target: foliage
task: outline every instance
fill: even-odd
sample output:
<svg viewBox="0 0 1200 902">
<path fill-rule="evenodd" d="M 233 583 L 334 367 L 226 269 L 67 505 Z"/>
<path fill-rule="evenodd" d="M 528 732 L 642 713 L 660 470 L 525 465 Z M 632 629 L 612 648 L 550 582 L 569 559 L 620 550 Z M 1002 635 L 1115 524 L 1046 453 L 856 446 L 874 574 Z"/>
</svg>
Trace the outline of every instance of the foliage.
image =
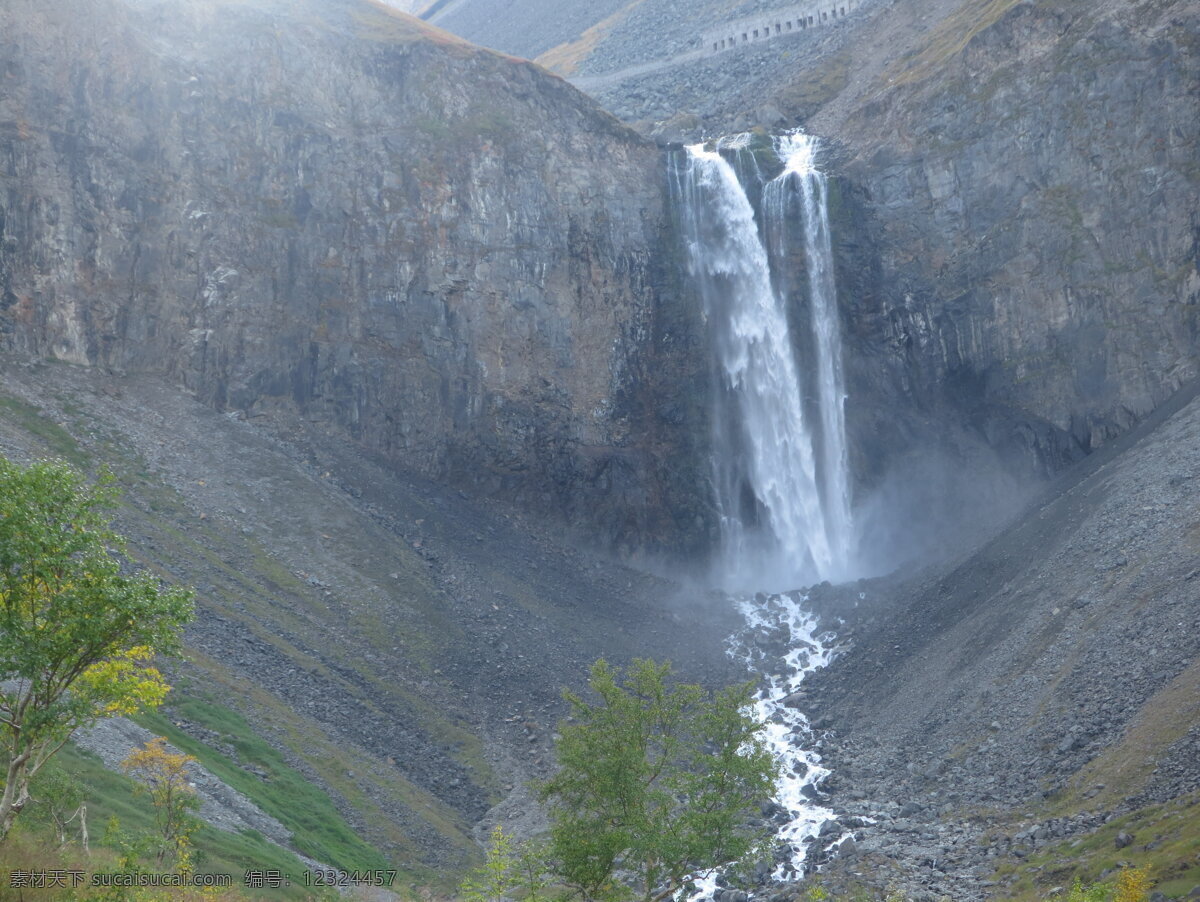
<svg viewBox="0 0 1200 902">
<path fill-rule="evenodd" d="M 122 768 L 139 780 L 139 784 L 150 797 L 155 811 L 155 822 L 159 835 L 158 861 L 160 866 L 169 854 L 173 854 L 181 870 L 185 870 L 190 853 L 190 838 L 200 823 L 189 813 L 199 807 L 195 792 L 189 781 L 189 765 L 197 760 L 192 755 L 171 753 L 167 750 L 165 737 L 156 737 L 147 741 L 141 749 L 134 750 L 122 763 Z"/>
<path fill-rule="evenodd" d="M 17 815 L 29 801 L 29 782 L 77 728 L 107 714 L 124 713 L 160 703 L 167 689 L 159 672 L 148 662 L 154 654 L 178 651 L 180 630 L 192 613 L 191 593 L 177 588 L 163 590 L 150 573 L 124 573 L 119 556 L 125 547 L 104 511 L 117 499 L 110 478 L 90 487 L 79 473 L 62 462 L 41 462 L 24 469 L 0 457 L 0 749 L 7 759 L 4 788 L 0 803 L 0 841 L 6 838 Z"/>
<path fill-rule="evenodd" d="M 534 842 L 517 843 L 497 823 L 492 832 L 484 864 L 470 873 L 460 886 L 460 896 L 467 902 L 498 902 L 517 893 L 528 902 L 540 899 L 548 884 L 548 868 L 545 849 Z"/>
<path fill-rule="evenodd" d="M 1146 902 L 1153 884 L 1147 872 L 1143 868 L 1128 867 L 1121 869 L 1117 877 L 1114 902 Z"/>
<path fill-rule="evenodd" d="M 1067 902 L 1122 902 L 1146 902 L 1153 884 L 1146 870 L 1138 867 L 1123 867 L 1119 872 L 1114 886 L 1106 883 L 1084 884 L 1080 877 L 1076 877 L 1067 898 Z"/>
<path fill-rule="evenodd" d="M 671 666 L 641 659 L 633 663 L 622 684 L 619 672 L 600 659 L 591 669 L 590 686 L 601 702 L 594 706 L 568 691 L 573 721 L 561 725 L 557 749 L 560 771 L 538 788 L 542 800 L 549 803 L 551 826 L 550 850 L 561 880 L 587 898 L 628 896 L 631 890 L 616 878 L 624 871 L 638 879 L 637 895 L 648 902 L 667 899 L 691 880 L 752 858 L 766 841 L 766 833 L 745 826 L 747 815 L 773 793 L 778 767 L 762 741 L 763 726 L 750 714 L 751 685 L 738 685 L 710 695 L 697 685 L 666 686 Z"/>
<path fill-rule="evenodd" d="M 460 891 L 462 898 L 468 902 L 497 902 L 505 897 L 517 884 L 516 859 L 512 847 L 512 840 L 503 830 L 501 825 L 497 824 L 491 833 L 491 839 L 484 864 L 469 875 L 461 884 Z"/>
<path fill-rule="evenodd" d="M 266 743 L 245 718 L 230 709 L 211 702 L 194 693 L 172 695 L 170 719 L 158 711 L 138 716 L 138 722 L 155 733 L 165 735 L 176 748 L 196 756 L 205 769 L 234 789 L 244 794 L 269 814 L 280 820 L 293 835 L 293 847 L 305 855 L 346 871 L 384 869 L 390 866 L 387 860 L 355 833 L 335 807 L 328 794 L 288 763 L 281 753 Z M 177 728 L 171 718 L 189 720 L 224 737 L 233 755 L 227 756 Z M 269 777 L 258 777 L 247 765 Z"/>
<path fill-rule="evenodd" d="M 152 841 L 149 835 L 123 830 L 119 819 L 114 815 L 107 820 L 102 838 L 103 844 L 116 850 L 117 854 L 116 861 L 117 871 L 121 873 L 136 873 L 142 870 L 138 860 L 150 849 Z"/>
<path fill-rule="evenodd" d="M 159 847 L 154 807 L 147 792 L 138 792 L 136 782 L 119 768 L 109 769 L 98 756 L 68 743 L 29 785 L 33 799 L 0 851 L 0 899 L 5 899 L 11 870 L 76 870 L 84 873 L 83 890 L 61 889 L 25 897 L 66 902 L 150 902 L 150 898 L 179 902 L 211 900 L 211 888 L 188 890 L 178 887 L 155 890 L 113 886 L 103 891 L 93 888 L 92 874 L 179 872 L 177 861 L 159 869 L 154 860 Z M 305 887 L 302 879 L 306 869 L 298 859 L 253 830 L 232 832 L 205 824 L 192 837 L 191 861 L 197 874 L 234 875 L 233 885 L 216 893 L 223 900 L 305 900 L 326 899 L 315 887 Z M 73 841 L 61 847 L 43 806 L 43 781 L 60 767 L 86 787 L 90 851 L 81 844 L 77 817 L 68 827 L 68 837 Z M 246 870 L 276 871 L 291 879 L 291 886 L 261 891 L 245 887 L 241 877 Z M 406 886 L 398 874 L 397 887 Z M 332 889 L 327 898 L 337 898 Z"/>
<path fill-rule="evenodd" d="M 44 769 L 32 786 L 31 800 L 38 809 L 44 812 L 53 825 L 60 847 L 66 844 L 68 827 L 71 822 L 80 816 L 80 807 L 85 801 L 85 788 L 78 778 L 51 761 Z"/>
<path fill-rule="evenodd" d="M 1074 881 L 1066 902 L 1108 902 L 1108 888 L 1101 884 L 1095 884 L 1085 887 L 1078 875 Z"/>
<path fill-rule="evenodd" d="M 524 895 L 533 898 L 544 885 L 545 865 L 529 854 L 528 847 L 516 844 L 498 823 L 492 831 L 491 841 L 487 847 L 487 859 L 464 879 L 457 893 L 467 902 L 499 902 L 520 888 L 526 888 Z M 533 864 L 534 885 L 530 886 L 523 866 Z"/>
<path fill-rule="evenodd" d="M 809 887 L 805 892 L 804 898 L 805 902 L 824 902 L 831 899 L 831 895 L 819 882 L 814 885 Z"/>
<path fill-rule="evenodd" d="M 1035 851 L 1020 861 L 1012 859 L 1000 864 L 992 878 L 1007 885 L 1008 897 L 1016 902 L 1035 902 L 1046 897 L 1049 890 L 1062 881 L 1062 874 L 1079 874 L 1086 883 L 1087 876 L 1108 872 L 1114 876 L 1103 884 L 1106 902 L 1113 891 L 1116 877 L 1122 867 L 1136 867 L 1159 878 L 1154 889 L 1171 898 L 1182 898 L 1200 882 L 1200 791 L 1193 791 L 1164 802 L 1143 807 L 1112 819 L 1088 834 L 1071 838 Z M 1122 832 L 1153 837 L 1153 842 L 1131 844 L 1118 849 L 1115 840 Z M 1058 808 L 1056 813 L 1078 810 L 1073 808 Z"/>
</svg>

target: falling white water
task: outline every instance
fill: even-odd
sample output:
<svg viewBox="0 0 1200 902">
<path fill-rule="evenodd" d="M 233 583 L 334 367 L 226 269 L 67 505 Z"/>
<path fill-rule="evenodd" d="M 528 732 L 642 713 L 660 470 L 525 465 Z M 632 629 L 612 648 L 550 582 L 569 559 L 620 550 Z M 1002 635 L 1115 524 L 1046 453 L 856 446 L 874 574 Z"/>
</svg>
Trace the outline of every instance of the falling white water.
<svg viewBox="0 0 1200 902">
<path fill-rule="evenodd" d="M 798 691 L 805 676 L 830 662 L 832 636 L 817 636 L 817 620 L 802 606 L 808 596 L 787 590 L 821 581 L 850 579 L 855 557 L 844 416 L 845 395 L 825 177 L 814 166 L 816 142 L 806 134 L 794 133 L 774 138 L 773 148 L 783 168 L 776 177 L 748 186 L 738 179 L 760 175 L 759 153 L 747 134 L 712 145 L 692 145 L 671 172 L 687 245 L 688 270 L 700 290 L 714 350 L 716 375 L 713 448 L 714 492 L 722 521 L 724 583 L 742 596 L 736 602 L 748 625 L 730 640 L 729 652 L 764 679 L 754 704 L 782 770 L 773 812 L 779 851 L 774 877 L 785 880 L 803 873 L 806 853 L 834 813 L 820 804 L 819 784 L 825 777 Z M 790 250 L 802 234 L 804 285 L 792 285 Z M 714 895 L 714 877 L 699 885 L 695 898 Z M 748 189 L 762 189 L 757 216 Z M 797 357 L 797 346 L 808 350 L 809 357 Z M 805 330 L 794 341 L 792 326 Z"/>
<path fill-rule="evenodd" d="M 824 580 L 846 579 L 853 554 L 845 443 L 839 331 L 823 177 L 812 166 L 813 140 L 799 133 L 776 139 L 785 169 L 762 189 L 765 229 L 786 241 L 791 204 L 798 192 L 802 209 L 808 275 L 808 316 L 816 359 L 806 362 L 817 404 L 805 404 L 806 387 L 797 361 L 787 307 L 789 296 L 776 288 L 770 252 L 748 195 L 723 151 L 748 155 L 753 172 L 759 167 L 744 135 L 716 147 L 694 144 L 673 177 L 687 243 L 688 269 L 700 289 L 713 340 L 720 383 L 714 421 L 714 482 L 723 535 L 725 584 L 741 590 L 784 590 Z"/>
<path fill-rule="evenodd" d="M 811 136 L 796 132 L 775 138 L 776 147 L 785 165 L 784 173 L 769 184 L 766 193 L 769 205 L 777 210 L 776 219 L 782 232 L 790 221 L 786 186 L 791 182 L 798 183 L 802 209 L 812 327 L 816 340 L 817 386 L 821 421 L 822 481 L 822 508 L 827 536 L 836 562 L 834 577 L 846 578 L 855 551 L 850 509 L 849 468 L 845 429 L 845 392 L 843 380 L 842 355 L 831 237 L 827 205 L 828 187 L 826 177 L 815 166 L 816 140 Z"/>
</svg>

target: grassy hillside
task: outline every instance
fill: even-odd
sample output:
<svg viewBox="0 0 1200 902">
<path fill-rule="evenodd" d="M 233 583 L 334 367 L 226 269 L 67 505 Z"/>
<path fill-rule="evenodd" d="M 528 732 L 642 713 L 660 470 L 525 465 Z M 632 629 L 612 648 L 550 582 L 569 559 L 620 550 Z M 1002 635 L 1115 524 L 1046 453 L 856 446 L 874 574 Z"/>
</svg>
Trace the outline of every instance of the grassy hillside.
<svg viewBox="0 0 1200 902">
<path fill-rule="evenodd" d="M 174 690 L 161 712 L 139 716 L 139 723 L 195 757 L 210 771 L 293 831 L 292 848 L 324 864 L 346 870 L 397 867 L 401 884 L 451 885 L 457 868 L 435 869 L 424 865 L 408 834 L 389 822 L 384 812 L 394 805 L 420 806 L 448 847 L 457 848 L 469 863 L 475 851 L 464 818 L 398 774 L 374 775 L 370 795 L 353 780 L 354 767 L 369 775 L 380 768 L 368 754 L 348 746 L 312 717 L 299 714 L 279 696 L 218 656 L 206 653 L 192 633 L 185 660 L 167 662 Z M 110 469 L 125 492 L 118 528 L 130 538 L 134 554 L 167 580 L 200 586 L 200 628 L 218 609 L 230 614 L 230 628 L 240 636 L 268 641 L 297 666 L 347 666 L 354 658 L 348 650 L 323 663 L 280 638 L 312 627 L 311 613 L 329 605 L 260 542 L 227 533 L 203 513 L 194 511 L 109 424 L 61 393 L 49 409 L 9 395 L 0 396 L 0 451 L 16 459 L 61 458 L 89 472 Z M 147 800 L 133 795 L 133 783 L 89 753 L 69 745 L 59 761 L 86 786 L 90 828 L 100 857 L 88 867 L 102 869 L 114 863 L 120 843 L 114 838 L 104 839 L 104 825 L 114 816 L 126 836 L 144 834 L 153 824 Z M 202 863 L 212 872 L 241 874 L 248 869 L 275 869 L 294 876 L 297 885 L 283 896 L 307 899 L 313 892 L 300 890 L 305 868 L 294 855 L 254 833 L 232 833 L 205 826 L 195 841 Z M 25 868 L 31 848 L 46 849 L 49 825 L 35 808 L 21 825 L 23 837 L 3 850 L 4 867 Z M 432 705 L 422 705 L 422 715 L 488 777 L 479 753 L 479 741 L 462 727 L 444 721 Z M 362 830 L 369 819 L 379 828 Z M 190 735 L 178 723 L 206 738 Z M 62 862 L 74 861 L 69 849 Z"/>
<path fill-rule="evenodd" d="M 154 834 L 154 813 L 147 796 L 137 793 L 133 780 L 106 767 L 98 757 L 69 743 L 59 754 L 57 763 L 84 786 L 90 855 L 81 846 L 77 820 L 72 824 L 67 845 L 61 849 L 44 803 L 39 805 L 39 782 L 35 781 L 32 788 L 34 802 L 18 821 L 13 837 L 0 849 L 0 899 L 63 899 L 79 897 L 60 887 L 26 888 L 17 893 L 12 885 L 12 872 L 60 869 L 84 873 L 84 886 L 90 888 L 92 874 L 113 874 L 127 869 L 128 863 L 121 860 L 140 838 Z M 194 837 L 196 873 L 231 876 L 232 881 L 219 897 L 234 899 L 319 899 L 318 891 L 304 886 L 305 866 L 294 856 L 252 831 L 230 832 L 203 826 Z M 252 888 L 246 885 L 246 872 L 273 871 L 292 877 L 291 886 Z M 145 870 L 155 870 L 152 854 L 134 855 L 132 863 Z"/>
<path fill-rule="evenodd" d="M 1110 821 L 1087 836 L 1069 840 L 1035 852 L 1024 859 L 1007 861 L 997 870 L 996 879 L 1017 878 L 1005 888 L 1005 897 L 1022 902 L 1044 899 L 1055 887 L 1068 886 L 1077 878 L 1084 884 L 1111 884 L 1118 867 L 1137 867 L 1147 872 L 1157 891 L 1170 898 L 1183 898 L 1200 883 L 1200 794 L 1194 793 L 1164 803 L 1144 807 Z M 1131 844 L 1118 848 L 1117 837 L 1123 833 L 1133 837 Z"/>
</svg>

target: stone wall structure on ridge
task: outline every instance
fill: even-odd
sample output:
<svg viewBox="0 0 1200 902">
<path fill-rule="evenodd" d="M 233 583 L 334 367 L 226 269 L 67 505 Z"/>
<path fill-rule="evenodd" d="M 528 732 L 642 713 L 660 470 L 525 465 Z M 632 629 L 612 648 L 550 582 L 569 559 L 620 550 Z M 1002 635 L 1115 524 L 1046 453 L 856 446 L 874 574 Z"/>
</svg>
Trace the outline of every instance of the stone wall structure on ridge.
<svg viewBox="0 0 1200 902">
<path fill-rule="evenodd" d="M 708 53 L 718 53 L 738 47 L 830 24 L 848 15 L 867 0 L 811 0 L 807 2 L 769 12 L 764 12 L 714 26 L 702 33 L 701 47 Z"/>
</svg>

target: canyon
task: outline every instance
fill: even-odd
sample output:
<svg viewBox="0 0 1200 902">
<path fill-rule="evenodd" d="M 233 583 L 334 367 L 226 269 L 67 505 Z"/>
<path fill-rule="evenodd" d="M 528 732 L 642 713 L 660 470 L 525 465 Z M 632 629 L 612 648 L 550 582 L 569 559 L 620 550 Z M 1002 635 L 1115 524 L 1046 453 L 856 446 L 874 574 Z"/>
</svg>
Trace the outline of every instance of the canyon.
<svg viewBox="0 0 1200 902">
<path fill-rule="evenodd" d="M 138 558 L 200 589 L 201 609 L 180 674 L 197 695 L 235 709 L 417 886 L 446 885 L 479 855 L 475 842 L 493 821 L 538 826 L 525 781 L 547 772 L 561 686 L 578 685 L 591 658 L 674 657 L 683 673 L 711 684 L 739 675 L 722 648 L 738 618 L 707 586 L 725 522 L 710 462 L 719 422 L 707 310 L 688 270 L 687 228 L 667 176 L 683 145 L 746 131 L 751 142 L 799 128 L 819 138 L 844 379 L 846 462 L 862 559 L 851 584 L 811 589 L 812 609 L 848 643 L 813 683 L 811 709 L 834 773 L 826 790 L 861 852 L 826 862 L 828 879 L 851 887 L 864 860 L 915 898 L 1005 898 L 999 869 L 1026 841 L 996 838 L 1028 828 L 1031 851 L 1104 829 L 1105 821 L 1196 795 L 1194 708 L 1168 729 L 1153 726 L 1195 680 L 1194 382 L 1200 375 L 1199 9 L 1187 0 L 922 0 L 866 3 L 823 29 L 693 57 L 706 30 L 788 5 L 704 0 L 685 18 L 663 0 L 601 4 L 433 4 L 417 18 L 371 0 L 9 1 L 0 12 L 0 449 L 18 459 L 67 452 L 85 467 L 111 466 L 127 491 L 122 516 Z M 202 741 L 215 729 L 180 709 L 175 726 Z M 812 264 L 799 243 L 782 254 L 798 282 Z M 758 150 L 750 158 L 768 180 L 782 163 Z M 791 350 L 803 362 L 813 350 L 796 329 Z"/>
</svg>

